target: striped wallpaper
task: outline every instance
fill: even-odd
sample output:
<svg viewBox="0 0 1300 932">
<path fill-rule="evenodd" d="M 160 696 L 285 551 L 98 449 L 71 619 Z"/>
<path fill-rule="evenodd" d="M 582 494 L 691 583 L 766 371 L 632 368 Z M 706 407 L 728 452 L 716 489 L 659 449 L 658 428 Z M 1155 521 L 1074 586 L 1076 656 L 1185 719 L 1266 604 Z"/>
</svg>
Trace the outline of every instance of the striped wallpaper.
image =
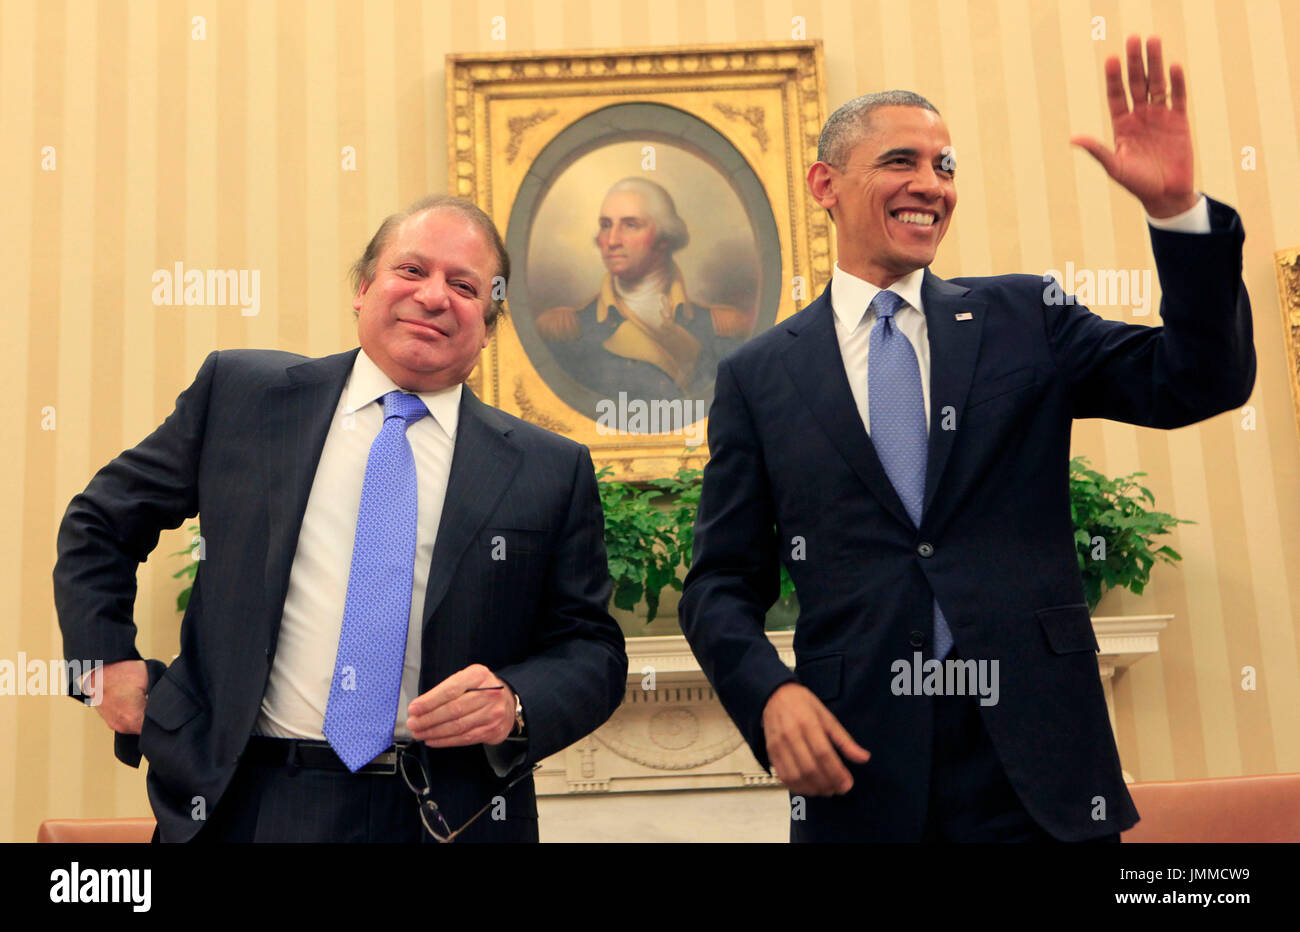
<svg viewBox="0 0 1300 932">
<path fill-rule="evenodd" d="M 1143 660 L 1115 685 L 1122 758 L 1139 781 L 1300 770 L 1300 446 L 1292 413 L 1272 260 L 1274 250 L 1300 245 L 1300 4 L 1278 0 L 1061 1 L 1031 0 L 497 0 L 419 3 L 414 0 L 130 0 L 4 0 L 0 5 L 0 176 L 5 184 L 0 244 L 10 282 L 0 393 L 13 407 L 0 424 L 0 483 L 10 520 L 0 531 L 0 660 L 61 657 L 50 587 L 57 521 L 96 468 L 157 426 L 210 348 L 275 347 L 320 356 L 355 344 L 344 271 L 383 214 L 446 183 L 445 53 L 758 41 L 807 37 L 824 41 L 829 107 L 867 90 L 906 86 L 928 96 L 942 109 L 960 159 L 959 208 L 934 269 L 944 275 L 1075 268 L 1153 268 L 1139 207 L 1067 140 L 1072 132 L 1107 134 L 1101 65 L 1131 31 L 1163 35 L 1167 57 L 1187 66 L 1200 187 L 1239 208 L 1247 230 L 1245 277 L 1254 303 L 1260 372 L 1250 407 L 1170 434 L 1093 421 L 1078 423 L 1073 446 L 1106 472 L 1147 471 L 1160 508 L 1197 522 L 1177 532 L 1182 568 L 1158 567 L 1146 596 L 1108 596 L 1102 613 L 1174 613 L 1159 656 Z M 110 734 L 95 714 L 62 697 L 0 696 L 0 840 L 31 840 L 42 818 L 148 814 L 142 774 L 114 762 Z M 259 310 L 155 306 L 152 273 L 182 267 L 259 270 Z M 165 659 L 177 650 L 176 570 L 184 532 L 169 532 L 140 574 L 140 650 Z M 1242 689 L 1245 667 L 1255 670 L 1255 689 Z M 492 36 L 497 15 L 504 17 L 505 38 Z"/>
</svg>

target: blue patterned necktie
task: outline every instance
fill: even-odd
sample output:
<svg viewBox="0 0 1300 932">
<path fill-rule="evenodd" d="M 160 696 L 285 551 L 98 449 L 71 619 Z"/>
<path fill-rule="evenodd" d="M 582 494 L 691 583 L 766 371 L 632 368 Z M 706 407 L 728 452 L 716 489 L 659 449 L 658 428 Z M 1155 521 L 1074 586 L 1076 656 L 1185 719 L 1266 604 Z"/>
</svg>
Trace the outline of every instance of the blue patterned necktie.
<svg viewBox="0 0 1300 932">
<path fill-rule="evenodd" d="M 341 759 L 354 773 L 392 745 L 410 617 L 416 540 L 418 497 L 414 457 L 405 431 L 429 411 L 416 395 L 395 391 L 383 395 L 384 423 L 369 451 L 359 511 L 342 626 L 322 733 Z"/>
<path fill-rule="evenodd" d="M 913 523 L 920 527 L 926 475 L 928 435 L 920 370 L 915 351 L 906 336 L 899 331 L 893 316 L 904 301 L 897 293 L 882 289 L 869 305 L 878 317 L 869 337 L 868 360 L 868 411 L 871 425 L 870 439 L 889 478 Z M 933 637 L 935 658 L 943 659 L 952 647 L 953 637 L 936 599 L 934 603 Z"/>
</svg>

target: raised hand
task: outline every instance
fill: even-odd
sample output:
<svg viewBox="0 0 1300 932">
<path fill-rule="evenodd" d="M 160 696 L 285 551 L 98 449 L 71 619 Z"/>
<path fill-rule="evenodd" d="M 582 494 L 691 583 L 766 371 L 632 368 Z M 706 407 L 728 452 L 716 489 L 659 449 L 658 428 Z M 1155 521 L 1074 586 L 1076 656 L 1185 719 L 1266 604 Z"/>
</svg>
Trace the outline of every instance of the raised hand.
<svg viewBox="0 0 1300 932">
<path fill-rule="evenodd" d="M 1131 111 L 1126 100 L 1118 55 L 1109 57 L 1105 64 L 1106 89 L 1115 145 L 1113 152 L 1092 136 L 1076 135 L 1070 142 L 1086 150 L 1102 165 L 1110 176 L 1141 201 L 1148 214 L 1156 218 L 1169 217 L 1190 209 L 1198 200 L 1193 184 L 1193 152 L 1186 108 L 1186 89 L 1183 68 L 1175 63 L 1170 68 L 1167 86 L 1159 37 L 1147 38 L 1147 66 L 1144 70 L 1140 37 L 1129 36 L 1126 45 Z"/>
</svg>

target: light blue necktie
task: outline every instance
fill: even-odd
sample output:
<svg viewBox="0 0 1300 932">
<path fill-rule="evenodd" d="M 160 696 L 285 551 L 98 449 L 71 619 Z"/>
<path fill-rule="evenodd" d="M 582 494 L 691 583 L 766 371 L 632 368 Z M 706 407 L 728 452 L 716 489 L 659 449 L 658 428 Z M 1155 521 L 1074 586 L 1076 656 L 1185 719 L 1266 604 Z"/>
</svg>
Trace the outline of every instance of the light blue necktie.
<svg viewBox="0 0 1300 932">
<path fill-rule="evenodd" d="M 871 440 L 889 478 L 913 523 L 920 527 L 926 475 L 928 435 L 920 370 L 916 355 L 907 337 L 898 330 L 894 315 L 903 302 L 901 295 L 882 289 L 869 305 L 878 317 L 869 337 L 868 362 L 868 406 Z M 936 600 L 934 604 L 933 637 L 935 658 L 942 660 L 953 646 L 952 634 Z"/>
<path fill-rule="evenodd" d="M 365 473 L 337 657 L 322 732 L 341 759 L 354 773 L 392 745 L 410 617 L 416 540 L 418 498 L 415 464 L 406 429 L 429 412 L 418 396 L 395 391 L 383 395 L 384 424 L 371 446 Z"/>
</svg>

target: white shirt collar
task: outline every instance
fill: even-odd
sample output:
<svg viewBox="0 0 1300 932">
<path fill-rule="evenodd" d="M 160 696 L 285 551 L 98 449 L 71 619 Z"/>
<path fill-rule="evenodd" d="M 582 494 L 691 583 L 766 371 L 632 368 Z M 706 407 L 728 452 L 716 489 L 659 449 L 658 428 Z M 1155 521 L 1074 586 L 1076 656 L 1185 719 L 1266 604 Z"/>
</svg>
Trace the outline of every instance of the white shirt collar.
<svg viewBox="0 0 1300 932">
<path fill-rule="evenodd" d="M 840 325 L 850 332 L 862 322 L 871 302 L 881 289 L 869 282 L 845 271 L 836 262 L 831 283 L 831 301 L 833 310 Z M 921 290 L 925 269 L 918 268 L 892 284 L 888 289 L 899 295 L 909 306 L 922 313 Z"/>
<path fill-rule="evenodd" d="M 350 414 L 378 399 L 389 392 L 402 390 L 378 367 L 363 349 L 357 354 L 347 387 L 345 414 Z M 455 438 L 458 424 L 459 408 L 463 386 L 459 383 L 442 391 L 414 393 L 422 400 L 434 419 L 450 438 Z"/>
</svg>

